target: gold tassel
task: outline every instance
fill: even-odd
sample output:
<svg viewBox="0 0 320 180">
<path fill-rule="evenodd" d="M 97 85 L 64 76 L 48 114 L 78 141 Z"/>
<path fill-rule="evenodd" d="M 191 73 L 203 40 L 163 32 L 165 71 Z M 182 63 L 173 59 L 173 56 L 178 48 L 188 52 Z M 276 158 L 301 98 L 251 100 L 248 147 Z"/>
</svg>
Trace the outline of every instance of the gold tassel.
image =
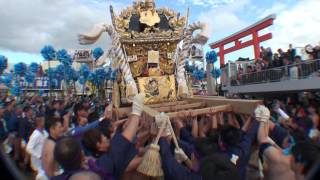
<svg viewBox="0 0 320 180">
<path fill-rule="evenodd" d="M 162 168 L 161 158 L 159 153 L 160 147 L 158 146 L 158 142 L 166 126 L 168 121 L 164 120 L 163 120 L 155 141 L 151 144 L 147 151 L 144 155 L 142 161 L 139 166 L 138 165 L 137 171 L 147 176 L 154 177 L 162 177 L 164 174 Z"/>
<path fill-rule="evenodd" d="M 159 177 L 163 176 L 163 172 L 162 168 L 161 159 L 159 152 L 160 148 L 157 144 L 151 144 L 148 150 L 143 157 L 143 159 L 138 168 L 137 167 L 137 171 L 147 176 L 154 177 Z"/>
</svg>

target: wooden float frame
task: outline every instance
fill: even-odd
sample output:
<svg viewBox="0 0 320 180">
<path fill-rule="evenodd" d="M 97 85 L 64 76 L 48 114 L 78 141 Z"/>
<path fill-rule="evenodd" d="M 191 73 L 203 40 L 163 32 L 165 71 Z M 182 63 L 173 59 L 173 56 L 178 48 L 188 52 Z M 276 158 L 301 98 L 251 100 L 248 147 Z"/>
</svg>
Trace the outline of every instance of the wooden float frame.
<svg viewBox="0 0 320 180">
<path fill-rule="evenodd" d="M 208 113 L 211 111 L 222 112 L 229 112 L 231 111 L 237 114 L 252 115 L 253 111 L 258 105 L 263 104 L 262 100 L 255 100 L 233 99 L 228 99 L 223 97 L 213 96 L 212 97 L 208 96 L 197 96 L 190 98 L 186 98 L 181 101 L 150 105 L 146 105 L 144 108 L 144 112 L 147 117 L 153 118 L 161 112 L 166 112 L 171 119 L 177 117 L 179 111 L 184 111 L 186 110 L 194 112 L 196 115 L 200 115 Z M 127 107 L 123 108 L 119 108 L 118 113 L 118 118 L 122 119 L 128 116 L 131 112 L 131 107 Z"/>
</svg>

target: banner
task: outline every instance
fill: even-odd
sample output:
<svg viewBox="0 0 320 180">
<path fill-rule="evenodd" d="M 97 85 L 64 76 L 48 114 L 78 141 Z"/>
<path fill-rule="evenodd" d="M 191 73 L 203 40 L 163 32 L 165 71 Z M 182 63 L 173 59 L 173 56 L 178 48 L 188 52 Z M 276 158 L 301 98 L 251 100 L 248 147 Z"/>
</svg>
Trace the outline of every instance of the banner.
<svg viewBox="0 0 320 180">
<path fill-rule="evenodd" d="M 93 60 L 92 54 L 92 50 L 90 49 L 77 49 L 79 50 L 74 50 L 73 55 L 73 60 L 76 62 L 92 62 Z"/>
</svg>

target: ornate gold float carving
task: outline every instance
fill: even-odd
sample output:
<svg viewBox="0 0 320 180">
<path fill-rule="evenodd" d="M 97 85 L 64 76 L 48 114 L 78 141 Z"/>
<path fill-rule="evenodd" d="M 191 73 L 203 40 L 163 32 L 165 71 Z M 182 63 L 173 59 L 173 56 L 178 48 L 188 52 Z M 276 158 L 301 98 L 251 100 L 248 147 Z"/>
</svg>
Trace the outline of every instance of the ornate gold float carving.
<svg viewBox="0 0 320 180">
<path fill-rule="evenodd" d="M 95 25 L 91 32 L 78 35 L 80 44 L 93 44 L 101 37 L 102 32 L 107 32 L 112 40 L 112 64 L 119 64 L 113 68 L 119 68 L 123 77 L 119 83 L 120 94 L 122 103 L 128 102 L 132 97 L 138 93 L 136 83 L 139 79 L 152 76 L 163 77 L 167 76 L 174 80 L 169 82 L 177 82 L 178 88 L 175 87 L 175 83 L 172 84 L 174 90 L 181 91 L 179 98 L 188 96 L 190 87 L 188 88 L 185 77 L 184 61 L 188 50 L 193 42 L 199 42 L 204 45 L 207 38 L 198 38 L 200 37 L 207 37 L 204 30 L 206 26 L 200 23 L 191 24 L 187 26 L 188 23 L 189 9 L 184 17 L 177 12 L 168 8 L 156 8 L 154 0 L 136 0 L 133 4 L 125 9 L 118 15 L 114 13 L 112 6 L 110 6 L 110 12 L 113 26 L 103 23 Z M 156 58 L 148 58 L 148 52 L 157 52 Z M 151 101 L 155 103 L 166 101 L 164 95 L 160 100 L 156 98 Z M 198 36 L 194 36 L 193 32 L 199 28 L 201 31 Z M 183 40 L 182 47 L 177 45 Z M 173 100 L 168 97 L 168 101 Z M 147 62 L 152 59 L 155 61 Z"/>
<path fill-rule="evenodd" d="M 140 92 L 144 92 L 146 95 L 145 104 L 153 104 L 155 103 L 175 101 L 177 100 L 176 97 L 175 78 L 172 74 L 171 76 L 154 76 L 150 77 L 138 78 L 138 84 L 140 91 Z"/>
</svg>

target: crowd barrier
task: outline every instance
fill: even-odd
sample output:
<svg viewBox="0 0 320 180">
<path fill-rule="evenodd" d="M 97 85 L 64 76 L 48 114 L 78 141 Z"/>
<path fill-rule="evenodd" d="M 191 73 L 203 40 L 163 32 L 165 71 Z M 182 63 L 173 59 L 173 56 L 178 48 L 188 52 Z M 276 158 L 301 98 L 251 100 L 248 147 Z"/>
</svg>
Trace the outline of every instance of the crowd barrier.
<svg viewBox="0 0 320 180">
<path fill-rule="evenodd" d="M 299 64 L 295 64 L 279 67 L 269 69 L 260 71 L 261 72 L 248 73 L 241 75 L 237 77 L 231 77 L 230 84 L 231 82 L 231 86 L 247 85 L 252 84 L 257 84 L 273 82 L 277 82 L 285 80 L 296 79 L 302 79 L 307 78 L 316 73 L 320 71 L 320 59 L 316 59 L 318 60 L 309 60 L 303 61 Z"/>
</svg>

